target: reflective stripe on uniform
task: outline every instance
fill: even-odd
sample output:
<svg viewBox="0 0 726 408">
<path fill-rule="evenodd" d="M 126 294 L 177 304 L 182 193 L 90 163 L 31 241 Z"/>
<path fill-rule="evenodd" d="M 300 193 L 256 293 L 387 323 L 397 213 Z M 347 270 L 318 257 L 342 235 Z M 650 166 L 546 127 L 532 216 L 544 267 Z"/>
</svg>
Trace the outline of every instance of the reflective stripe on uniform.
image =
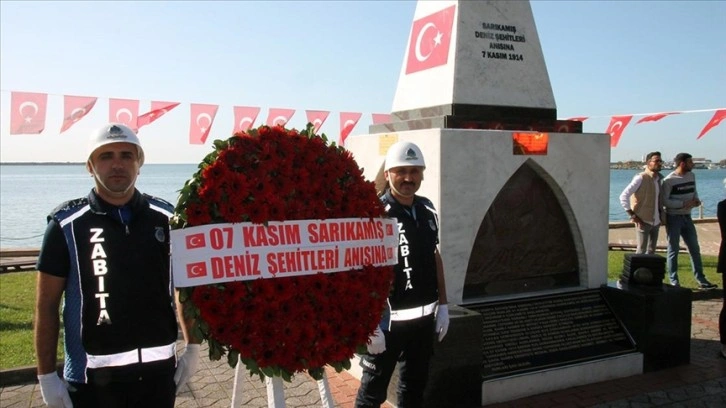
<svg viewBox="0 0 726 408">
<path fill-rule="evenodd" d="M 434 312 L 437 302 L 433 302 L 433 303 L 423 306 L 414 307 L 414 308 L 395 310 L 391 310 L 390 315 L 390 320 L 395 321 L 403 321 L 416 319 L 421 317 L 430 315 Z"/>
<path fill-rule="evenodd" d="M 125 352 L 105 355 L 87 355 L 87 368 L 93 368 L 123 366 L 138 363 L 143 363 L 164 360 L 176 355 L 175 354 L 176 343 L 172 343 L 168 345 L 147 348 L 137 349 Z"/>
</svg>

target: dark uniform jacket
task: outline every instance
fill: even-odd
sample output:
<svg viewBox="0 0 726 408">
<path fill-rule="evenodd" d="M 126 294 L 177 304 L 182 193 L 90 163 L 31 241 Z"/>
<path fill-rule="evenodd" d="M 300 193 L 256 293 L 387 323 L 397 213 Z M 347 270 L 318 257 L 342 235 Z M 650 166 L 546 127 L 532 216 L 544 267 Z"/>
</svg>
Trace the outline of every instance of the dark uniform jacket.
<svg viewBox="0 0 726 408">
<path fill-rule="evenodd" d="M 389 216 L 397 219 L 399 227 L 399 255 L 398 263 L 394 268 L 395 277 L 389 300 L 391 310 L 407 309 L 432 303 L 438 300 L 438 291 L 435 252 L 438 241 L 439 226 L 437 214 L 431 201 L 424 197 L 415 196 L 413 205 L 409 208 L 398 203 L 387 189 L 381 199 Z"/>
<path fill-rule="evenodd" d="M 169 218 L 174 207 L 166 201 L 136 191 L 131 201 L 123 207 L 117 207 L 104 202 L 92 190 L 89 196 L 63 203 L 49 215 L 49 221 L 37 266 L 39 271 L 67 279 L 66 283 L 63 316 L 66 349 L 65 376 L 70 382 L 94 382 L 123 381 L 175 369 L 174 345 L 177 338 L 177 327 L 173 304 L 170 268 Z"/>
</svg>

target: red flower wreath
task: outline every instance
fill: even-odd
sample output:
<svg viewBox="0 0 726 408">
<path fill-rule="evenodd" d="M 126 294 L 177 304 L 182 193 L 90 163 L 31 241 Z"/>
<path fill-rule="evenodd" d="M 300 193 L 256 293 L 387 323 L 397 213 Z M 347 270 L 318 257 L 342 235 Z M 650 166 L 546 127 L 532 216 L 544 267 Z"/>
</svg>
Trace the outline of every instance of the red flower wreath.
<svg viewBox="0 0 726 408">
<path fill-rule="evenodd" d="M 323 368 L 327 363 L 339 371 L 350 368 L 350 359 L 356 351 L 360 352 L 378 323 L 387 297 L 392 276 L 392 267 L 374 267 L 369 265 L 360 270 L 325 274 L 321 273 L 293 278 L 278 278 L 179 288 L 185 315 L 195 319 L 194 334 L 208 341 L 210 359 L 217 360 L 227 353 L 229 365 L 235 366 L 239 357 L 253 376 L 279 376 L 288 381 L 294 373 L 307 370 L 316 380 L 322 378 Z M 236 134 L 226 141 L 215 140 L 213 151 L 199 164 L 199 169 L 182 189 L 171 224 L 174 229 L 208 224 L 250 222 L 263 224 L 269 221 L 346 218 L 375 218 L 383 216 L 384 210 L 372 183 L 365 180 L 351 153 L 333 143 L 329 146 L 324 135 L 315 135 L 310 124 L 303 132 L 267 126 Z"/>
</svg>

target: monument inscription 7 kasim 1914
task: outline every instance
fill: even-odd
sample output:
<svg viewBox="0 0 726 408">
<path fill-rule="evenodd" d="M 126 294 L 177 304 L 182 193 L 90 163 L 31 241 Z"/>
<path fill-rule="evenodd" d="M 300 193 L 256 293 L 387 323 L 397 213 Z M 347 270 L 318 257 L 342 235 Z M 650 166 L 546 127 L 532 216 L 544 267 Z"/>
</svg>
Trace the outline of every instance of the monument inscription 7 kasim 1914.
<svg viewBox="0 0 726 408">
<path fill-rule="evenodd" d="M 525 43 L 526 39 L 524 35 L 518 35 L 516 25 L 506 25 L 487 22 L 481 22 L 481 29 L 474 32 L 475 38 L 484 40 L 486 49 L 481 50 L 481 54 L 482 58 L 507 60 L 514 61 L 524 61 L 523 55 L 517 51 L 515 45 L 518 43 Z"/>
</svg>

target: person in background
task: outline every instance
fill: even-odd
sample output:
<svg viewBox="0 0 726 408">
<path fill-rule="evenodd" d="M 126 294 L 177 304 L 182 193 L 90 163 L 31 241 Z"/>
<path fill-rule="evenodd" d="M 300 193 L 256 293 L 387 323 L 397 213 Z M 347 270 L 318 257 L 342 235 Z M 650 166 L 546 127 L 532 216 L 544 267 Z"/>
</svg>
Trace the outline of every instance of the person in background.
<svg viewBox="0 0 726 408">
<path fill-rule="evenodd" d="M 388 215 L 397 218 L 399 227 L 399 250 L 398 263 L 394 268 L 395 276 L 388 300 L 388 307 L 379 326 L 371 337 L 367 354 L 361 356 L 362 378 L 354 407 L 379 407 L 386 399 L 388 386 L 397 362 L 401 361 L 397 398 L 399 407 L 420 407 L 423 403 L 423 395 L 428 377 L 430 359 L 433 352 L 434 334 L 438 334 L 438 340 L 442 341 L 448 330 L 449 321 L 443 263 L 438 250 L 439 234 L 438 216 L 431 201 L 416 194 L 424 178 L 425 163 L 420 148 L 412 142 L 397 142 L 388 149 L 385 161 L 384 171 L 387 187 L 381 198 Z"/>
<path fill-rule="evenodd" d="M 660 199 L 660 185 L 662 178 L 660 173 L 663 163 L 660 152 L 655 151 L 647 154 L 646 159 L 645 171 L 634 176 L 632 180 L 621 193 L 619 198 L 622 206 L 635 226 L 637 247 L 635 254 L 655 254 L 659 231 L 662 220 L 662 207 Z"/>
<path fill-rule="evenodd" d="M 695 279 L 700 289 L 712 289 L 718 287 L 706 279 L 703 271 L 703 267 L 696 229 L 691 216 L 692 209 L 701 205 L 696 186 L 696 180 L 692 170 L 694 165 L 691 154 L 686 153 L 678 153 L 674 159 L 675 170 L 664 178 L 661 186 L 662 200 L 666 210 L 667 256 L 667 268 L 672 286 L 680 286 L 677 273 L 678 269 L 678 257 L 680 245 L 680 238 L 682 237 L 688 250 Z"/>
<path fill-rule="evenodd" d="M 35 339 L 38 378 L 44 403 L 51 407 L 174 407 L 176 391 L 195 373 L 199 357 L 199 342 L 191 338 L 187 328 L 190 323 L 180 316 L 180 324 L 186 343 L 186 349 L 177 360 L 176 349 L 178 330 L 174 306 L 175 298 L 172 288 L 170 262 L 169 218 L 174 210 L 170 203 L 139 192 L 134 186 L 144 159 L 144 153 L 136 133 L 124 125 L 111 123 L 91 134 L 86 166 L 96 185 L 87 196 L 65 202 L 50 213 L 37 264 L 38 273 L 35 318 Z M 63 296 L 64 360 L 64 381 L 57 374 L 57 347 L 60 325 L 59 308 Z"/>
<path fill-rule="evenodd" d="M 721 239 L 718 256 L 717 271 L 722 277 L 722 287 L 726 287 L 726 198 L 717 204 L 717 217 L 719 225 Z M 722 307 L 719 317 L 719 331 L 721 347 L 719 354 L 721 358 L 726 359 L 726 291 L 724 289 Z M 723 181 L 725 190 L 726 188 L 726 177 Z"/>
</svg>

